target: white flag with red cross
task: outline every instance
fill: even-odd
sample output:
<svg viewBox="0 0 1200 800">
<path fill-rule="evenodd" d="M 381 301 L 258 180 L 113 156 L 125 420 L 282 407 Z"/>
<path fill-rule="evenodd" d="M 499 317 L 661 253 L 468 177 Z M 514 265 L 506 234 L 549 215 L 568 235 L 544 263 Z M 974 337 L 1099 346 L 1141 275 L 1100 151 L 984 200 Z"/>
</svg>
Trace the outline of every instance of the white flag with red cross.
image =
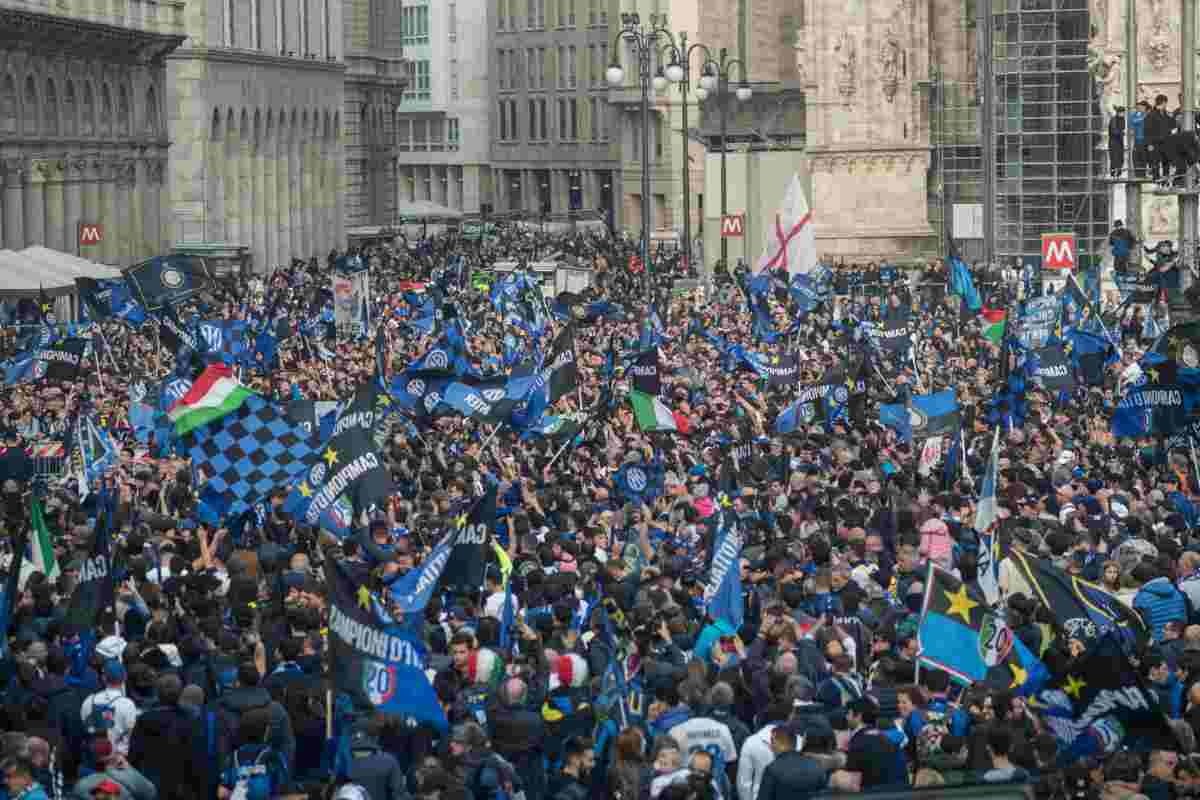
<svg viewBox="0 0 1200 800">
<path fill-rule="evenodd" d="M 798 177 L 794 174 L 788 187 L 780 213 L 776 214 L 773 223 L 768 226 L 763 254 L 760 258 L 757 272 L 772 271 L 785 268 L 790 276 L 810 273 L 817 267 L 817 256 L 812 212 Z"/>
</svg>

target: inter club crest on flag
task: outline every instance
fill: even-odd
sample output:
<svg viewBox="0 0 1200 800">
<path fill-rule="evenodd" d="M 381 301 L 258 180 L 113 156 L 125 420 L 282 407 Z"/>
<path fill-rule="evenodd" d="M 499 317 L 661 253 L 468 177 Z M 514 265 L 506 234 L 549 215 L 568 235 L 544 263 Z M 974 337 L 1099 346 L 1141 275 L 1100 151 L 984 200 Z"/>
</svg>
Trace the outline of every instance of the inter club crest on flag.
<svg viewBox="0 0 1200 800">
<path fill-rule="evenodd" d="M 426 357 L 424 367 L 430 369 L 446 369 L 449 365 L 449 359 L 445 351 L 441 350 L 433 350 Z"/>
<path fill-rule="evenodd" d="M 636 493 L 640 493 L 644 491 L 648 483 L 647 475 L 644 470 L 638 467 L 631 467 L 627 470 L 626 479 L 629 489 Z"/>
<path fill-rule="evenodd" d="M 174 290 L 183 286 L 185 279 L 183 273 L 179 270 L 172 267 L 166 267 L 160 273 L 160 280 L 164 288 L 170 290 Z"/>
<path fill-rule="evenodd" d="M 395 696 L 398 684 L 395 666 L 372 660 L 365 660 L 363 666 L 363 690 L 371 703 L 377 707 L 386 704 Z"/>
</svg>

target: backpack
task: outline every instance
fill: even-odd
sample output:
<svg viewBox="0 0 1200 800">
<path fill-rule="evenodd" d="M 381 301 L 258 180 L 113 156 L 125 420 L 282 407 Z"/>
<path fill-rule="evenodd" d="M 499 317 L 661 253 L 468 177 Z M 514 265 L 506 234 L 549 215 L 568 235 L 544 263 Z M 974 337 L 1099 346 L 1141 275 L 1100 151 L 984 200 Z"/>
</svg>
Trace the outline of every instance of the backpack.
<svg viewBox="0 0 1200 800">
<path fill-rule="evenodd" d="M 484 770 L 490 767 L 496 772 L 498 785 L 495 790 L 493 800 L 525 800 L 525 794 L 513 767 L 503 758 L 495 754 L 490 754 L 474 770 L 468 782 L 468 788 L 472 791 L 472 796 L 478 800 L 483 800 L 491 796 L 489 789 L 483 785 L 482 779 Z"/>
<path fill-rule="evenodd" d="M 922 762 L 932 757 L 943 753 L 942 743 L 944 738 L 950 735 L 950 725 L 953 706 L 941 711 L 925 711 L 925 724 L 917 734 L 915 744 L 916 754 Z"/>
<path fill-rule="evenodd" d="M 93 706 L 85 722 L 87 734 L 95 735 L 106 734 L 115 727 L 115 701 L 124 695 L 119 695 L 107 703 L 100 702 L 98 698 L 99 692 L 91 697 Z"/>
<path fill-rule="evenodd" d="M 239 751 L 234 751 L 233 768 L 233 775 L 237 779 L 231 795 L 231 800 L 270 800 L 273 794 L 272 779 L 264 758 L 272 753 L 269 748 L 263 747 L 251 765 L 245 766 L 240 764 Z"/>
</svg>

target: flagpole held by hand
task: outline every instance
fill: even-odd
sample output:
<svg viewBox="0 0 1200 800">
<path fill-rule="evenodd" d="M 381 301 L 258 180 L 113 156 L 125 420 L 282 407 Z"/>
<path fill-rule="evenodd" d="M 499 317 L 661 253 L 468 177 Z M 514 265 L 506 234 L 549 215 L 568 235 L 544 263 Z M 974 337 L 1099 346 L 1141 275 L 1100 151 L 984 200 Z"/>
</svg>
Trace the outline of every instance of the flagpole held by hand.
<svg viewBox="0 0 1200 800">
<path fill-rule="evenodd" d="M 574 441 L 576 437 L 569 437 L 555 454 L 551 461 L 546 468 L 547 470 L 551 469 L 563 453 Z"/>
</svg>

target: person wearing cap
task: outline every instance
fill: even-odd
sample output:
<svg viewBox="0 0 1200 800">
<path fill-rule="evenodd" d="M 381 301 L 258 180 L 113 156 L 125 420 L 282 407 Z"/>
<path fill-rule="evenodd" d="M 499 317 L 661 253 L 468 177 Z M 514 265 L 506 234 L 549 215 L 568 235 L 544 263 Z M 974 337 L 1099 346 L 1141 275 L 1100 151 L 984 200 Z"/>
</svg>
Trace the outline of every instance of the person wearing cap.
<svg viewBox="0 0 1200 800">
<path fill-rule="evenodd" d="M 80 714 L 86 730 L 97 735 L 105 734 L 118 754 L 124 755 L 128 754 L 131 735 L 139 714 L 138 706 L 128 697 L 125 689 L 126 671 L 121 661 L 115 658 L 109 658 L 104 663 L 102 672 L 105 688 L 87 697 L 81 705 Z"/>
<path fill-rule="evenodd" d="M 771 749 L 775 757 L 764 771 L 756 800 L 791 800 L 813 796 L 825 790 L 829 782 L 829 775 L 823 764 L 800 751 L 799 746 L 805 734 L 805 724 L 798 721 L 789 721 L 774 727 L 771 731 Z"/>
<path fill-rule="evenodd" d="M 156 800 L 158 793 L 156 786 L 139 771 L 130 765 L 124 756 L 114 751 L 111 744 L 107 740 L 100 738 L 93 741 L 93 755 L 97 770 L 80 779 L 74 787 L 74 795 L 79 798 L 95 797 L 98 788 L 104 786 L 100 796 L 122 800 Z M 114 794 L 113 785 L 119 788 Z"/>
</svg>

